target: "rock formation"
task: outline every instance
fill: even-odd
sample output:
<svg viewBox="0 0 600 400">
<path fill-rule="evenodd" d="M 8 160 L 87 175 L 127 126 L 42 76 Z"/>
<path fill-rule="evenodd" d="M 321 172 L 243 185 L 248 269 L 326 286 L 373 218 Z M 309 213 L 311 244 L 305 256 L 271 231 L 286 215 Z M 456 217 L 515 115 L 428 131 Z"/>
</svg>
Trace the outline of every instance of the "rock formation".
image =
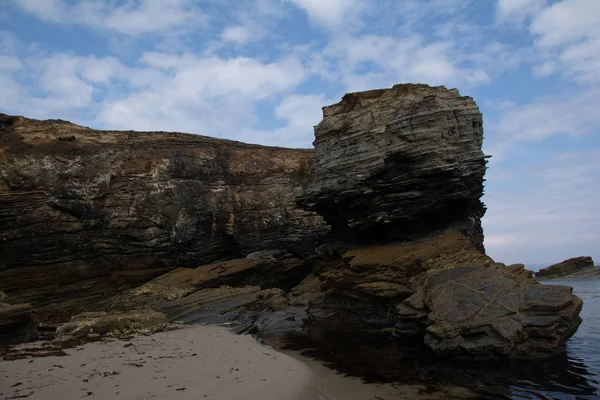
<svg viewBox="0 0 600 400">
<path fill-rule="evenodd" d="M 424 334 L 425 342 L 434 352 L 459 356 L 491 358 L 532 358 L 546 356 L 561 349 L 580 324 L 581 299 L 573 295 L 570 287 L 539 285 L 521 265 L 507 267 L 496 263 L 484 254 L 483 237 L 480 220 L 485 210 L 481 200 L 486 160 L 481 148 L 483 138 L 481 113 L 472 98 L 460 96 L 457 90 L 423 85 L 397 85 L 390 89 L 348 94 L 337 104 L 324 108 L 324 118 L 315 129 L 316 158 L 314 176 L 299 204 L 309 210 L 318 211 L 332 227 L 332 235 L 348 248 L 340 251 L 339 241 L 335 252 L 341 255 L 340 260 L 319 268 L 324 288 L 337 298 L 337 308 L 371 322 L 386 324 L 396 323 L 396 334 Z M 374 241 L 378 244 L 367 246 L 361 243 Z"/>
<path fill-rule="evenodd" d="M 460 96 L 457 90 L 423 85 L 397 85 L 389 89 L 346 94 L 340 103 L 323 108 L 323 119 L 315 128 L 315 141 L 316 159 L 314 177 L 300 203 L 307 209 L 317 211 L 338 232 L 349 231 L 348 237 L 363 237 L 372 241 L 393 238 L 405 240 L 454 224 L 459 225 L 468 232 L 476 248 L 483 251 L 483 237 L 480 220 L 485 210 L 479 198 L 483 195 L 483 180 L 486 162 L 482 149 L 482 115 L 472 98 Z"/>
<path fill-rule="evenodd" d="M 600 268 L 594 267 L 594 263 L 591 257 L 587 256 L 582 256 L 580 257 L 571 258 L 564 261 L 542 269 L 535 273 L 535 277 L 540 280 L 553 279 L 579 279 L 600 278 Z"/>
<path fill-rule="evenodd" d="M 15 301 L 44 305 L 71 297 L 87 297 L 89 301 L 102 301 L 107 295 L 144 282 L 176 267 L 195 267 L 203 263 L 271 248 L 283 249 L 298 256 L 311 251 L 323 226 L 321 216 L 295 207 L 295 198 L 302 194 L 310 176 L 315 151 L 273 148 L 186 134 L 169 133 L 96 131 L 59 120 L 40 121 L 0 114 L 0 289 L 10 294 Z"/>
<path fill-rule="evenodd" d="M 345 95 L 340 103 L 324 108 L 324 118 L 315 129 L 315 162 L 311 151 L 276 149 L 179 134 L 154 133 L 98 132 L 57 121 L 41 122 L 3 116 L 2 139 L 4 186 L 0 186 L 1 228 L 6 256 L 0 268 L 0 280 L 22 299 L 36 287 L 42 300 L 69 298 L 73 289 L 111 288 L 93 307 L 116 310 L 151 309 L 165 313 L 170 320 L 215 323 L 231 322 L 238 332 L 251 332 L 272 338 L 293 331 L 309 332 L 312 328 L 366 326 L 393 331 L 399 337 L 416 335 L 438 354 L 472 358 L 536 358 L 559 352 L 580 323 L 581 300 L 566 286 L 541 286 L 522 265 L 504 266 L 485 255 L 480 218 L 486 212 L 481 200 L 486 162 L 482 149 L 482 117 L 474 101 L 452 89 L 422 85 L 398 85 L 393 88 Z M 118 283 L 143 281 L 157 276 L 135 289 Z M 325 235 L 324 219 L 332 230 Z"/>
</svg>

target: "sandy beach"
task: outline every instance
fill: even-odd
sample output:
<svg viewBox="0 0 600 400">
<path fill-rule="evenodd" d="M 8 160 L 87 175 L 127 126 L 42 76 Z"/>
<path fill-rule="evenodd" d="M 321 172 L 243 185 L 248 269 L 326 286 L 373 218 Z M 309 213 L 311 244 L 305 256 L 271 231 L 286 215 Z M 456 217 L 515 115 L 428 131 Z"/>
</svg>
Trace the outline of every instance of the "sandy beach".
<svg viewBox="0 0 600 400">
<path fill-rule="evenodd" d="M 69 355 L 31 358 L 0 362 L 0 398 L 40 400 L 57 399 L 204 399 L 259 399 L 264 400 L 295 399 L 303 400 L 324 399 L 415 399 L 469 398 L 469 394 L 456 388 L 436 393 L 425 393 L 419 385 L 404 385 L 398 386 L 363 383 L 360 379 L 346 377 L 326 368 L 318 362 L 282 353 L 261 344 L 248 335 L 235 335 L 223 327 L 194 325 L 158 333 L 150 336 L 137 336 L 127 340 L 118 339 L 91 343 L 65 350 Z M 39 346 L 38 342 L 19 346 L 24 349 Z"/>
</svg>

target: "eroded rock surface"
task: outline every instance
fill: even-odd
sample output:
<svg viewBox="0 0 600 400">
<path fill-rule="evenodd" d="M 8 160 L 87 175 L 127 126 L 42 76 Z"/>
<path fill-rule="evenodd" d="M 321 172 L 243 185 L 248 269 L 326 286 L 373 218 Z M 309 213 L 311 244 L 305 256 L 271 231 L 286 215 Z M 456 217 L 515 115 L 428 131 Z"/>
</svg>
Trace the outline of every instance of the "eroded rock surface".
<svg viewBox="0 0 600 400">
<path fill-rule="evenodd" d="M 264 249 L 282 249 L 297 256 L 310 252 L 323 227 L 321 216 L 296 208 L 295 198 L 303 193 L 312 169 L 315 151 L 274 148 L 178 133 L 96 131 L 59 120 L 40 121 L 0 114 L 0 287 L 16 301 L 44 305 L 74 297 L 81 303 L 102 301 L 107 295 L 145 282 L 173 268 L 192 267 L 219 259 L 240 256 Z"/>
<path fill-rule="evenodd" d="M 287 259 L 281 260 L 244 258 L 204 265 L 194 269 L 179 269 L 157 278 L 136 289 L 125 292 L 114 301 L 111 307 L 117 310 L 127 310 L 147 307 L 164 312 L 171 321 L 214 323 L 233 323 L 237 331 L 259 333 L 266 336 L 291 330 L 301 330 L 312 317 L 310 312 L 319 314 L 319 304 L 323 301 L 324 295 L 321 291 L 319 280 L 311 274 L 310 264 L 296 259 Z"/>
<path fill-rule="evenodd" d="M 398 307 L 398 323 L 395 330 L 400 334 L 408 329 L 411 334 L 420 326 L 425 330 L 425 343 L 437 353 L 479 358 L 537 358 L 551 355 L 563 347 L 566 341 L 577 329 L 581 321 L 578 315 L 582 306 L 582 300 L 572 294 L 572 288 L 565 286 L 552 286 L 542 285 L 531 279 L 521 266 L 507 267 L 502 264 L 464 266 L 436 271 L 430 271 L 423 287 Z"/>
<path fill-rule="evenodd" d="M 600 276 L 600 269 L 594 267 L 594 263 L 591 257 L 587 256 L 583 256 L 579 257 L 571 258 L 559 263 L 558 263 L 542 269 L 535 273 L 535 277 L 539 279 L 575 279 L 579 277 L 583 278 L 588 277 Z"/>
<path fill-rule="evenodd" d="M 451 224 L 459 224 L 467 231 L 477 248 L 483 251 L 483 236 L 479 219 L 485 210 L 481 202 L 486 161 L 482 149 L 482 115 L 472 98 L 459 95 L 458 90 L 422 85 L 403 84 L 386 89 L 346 94 L 339 103 L 323 108 L 323 119 L 315 128 L 315 141 L 316 159 L 314 177 L 300 204 L 307 209 L 317 211 L 338 232 L 348 232 L 347 238 L 379 241 L 393 239 L 402 240 L 428 234 L 433 230 L 445 228 Z"/>
</svg>

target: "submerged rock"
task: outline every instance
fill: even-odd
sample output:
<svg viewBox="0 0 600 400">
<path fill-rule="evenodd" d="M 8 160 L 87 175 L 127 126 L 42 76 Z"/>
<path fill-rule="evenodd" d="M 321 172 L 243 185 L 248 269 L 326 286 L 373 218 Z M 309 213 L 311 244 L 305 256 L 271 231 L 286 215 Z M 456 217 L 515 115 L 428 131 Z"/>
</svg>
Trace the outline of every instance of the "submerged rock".
<svg viewBox="0 0 600 400">
<path fill-rule="evenodd" d="M 579 276 L 584 277 L 591 277 L 600 274 L 597 270 L 594 269 L 594 263 L 591 257 L 587 256 L 583 256 L 579 257 L 571 258 L 559 263 L 558 263 L 542 269 L 535 273 L 535 277 L 539 279 L 575 279 Z"/>
<path fill-rule="evenodd" d="M 167 317 L 163 313 L 150 310 L 133 310 L 135 311 L 117 312 L 84 312 L 73 317 L 70 322 L 63 325 L 58 328 L 56 334 L 57 338 L 74 337 L 81 338 L 97 336 L 103 337 L 118 336 L 122 336 L 140 333 L 147 334 L 161 331 L 165 329 L 167 325 Z"/>
<path fill-rule="evenodd" d="M 38 322 L 33 307 L 29 304 L 10 304 L 8 298 L 5 293 L 0 292 L 0 344 L 10 344 L 27 342 L 37 340 L 39 336 L 38 331 Z"/>
</svg>

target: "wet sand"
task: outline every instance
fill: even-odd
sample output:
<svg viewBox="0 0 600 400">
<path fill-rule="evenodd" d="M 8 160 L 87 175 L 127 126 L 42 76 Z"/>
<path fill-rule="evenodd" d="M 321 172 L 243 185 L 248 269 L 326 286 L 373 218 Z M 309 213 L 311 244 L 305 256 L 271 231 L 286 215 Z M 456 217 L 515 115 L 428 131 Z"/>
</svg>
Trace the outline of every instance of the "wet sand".
<svg viewBox="0 0 600 400">
<path fill-rule="evenodd" d="M 259 399 L 263 400 L 296 399 L 300 400 L 327 399 L 361 400 L 366 399 L 426 399 L 469 398 L 470 394 L 459 388 L 450 388 L 430 394 L 420 385 L 365 384 L 359 379 L 338 374 L 319 363 L 290 352 L 282 353 L 259 343 L 250 336 L 233 334 L 224 327 L 194 325 L 146 336 L 137 336 L 127 340 L 113 340 L 90 343 L 66 350 L 67 356 L 39 357 L 0 362 L 0 399 L 13 399 L 123 399 Z M 39 342 L 20 346 L 24 348 L 39 346 Z"/>
</svg>

